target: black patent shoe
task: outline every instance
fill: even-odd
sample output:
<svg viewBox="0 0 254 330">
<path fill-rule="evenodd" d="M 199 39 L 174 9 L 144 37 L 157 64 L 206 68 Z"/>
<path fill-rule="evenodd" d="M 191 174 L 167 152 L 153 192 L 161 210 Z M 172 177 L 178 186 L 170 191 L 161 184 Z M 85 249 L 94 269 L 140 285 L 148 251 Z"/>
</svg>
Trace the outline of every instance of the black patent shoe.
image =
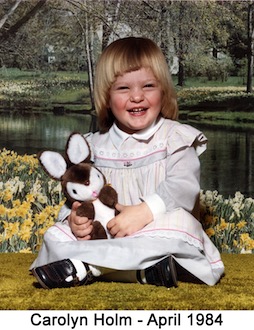
<svg viewBox="0 0 254 330">
<path fill-rule="evenodd" d="M 32 269 L 32 273 L 36 278 L 42 287 L 47 289 L 58 288 L 64 288 L 76 286 L 84 285 L 92 283 L 94 278 L 89 267 L 86 263 L 83 263 L 86 269 L 87 273 L 86 277 L 81 281 L 78 279 L 76 269 L 70 259 L 63 259 L 65 260 L 58 261 L 45 265 L 38 267 Z M 70 281 L 65 280 L 69 277 L 72 278 Z"/>
<path fill-rule="evenodd" d="M 175 263 L 173 256 L 169 256 L 164 259 L 156 264 L 150 267 L 145 269 L 144 272 L 147 284 L 150 284 L 158 286 L 164 286 L 168 288 L 173 287 L 177 287 L 177 275 Z M 142 281 L 140 275 L 140 271 L 137 272 L 139 282 L 142 283 Z"/>
</svg>

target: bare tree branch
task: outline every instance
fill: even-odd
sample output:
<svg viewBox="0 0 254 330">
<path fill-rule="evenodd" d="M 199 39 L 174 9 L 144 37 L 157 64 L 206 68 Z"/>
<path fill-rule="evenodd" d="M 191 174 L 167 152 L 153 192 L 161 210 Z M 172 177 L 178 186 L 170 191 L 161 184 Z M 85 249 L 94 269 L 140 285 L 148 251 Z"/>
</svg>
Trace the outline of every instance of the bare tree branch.
<svg viewBox="0 0 254 330">
<path fill-rule="evenodd" d="M 1 29 L 7 20 L 13 13 L 19 5 L 20 4 L 22 0 L 17 0 L 15 3 L 9 10 L 2 18 L 0 21 L 0 29 Z"/>
<path fill-rule="evenodd" d="M 0 42 L 2 42 L 15 35 L 20 28 L 29 21 L 29 19 L 33 17 L 40 9 L 46 2 L 48 0 L 39 0 L 36 5 L 19 20 L 5 32 L 4 32 L 0 38 Z"/>
</svg>

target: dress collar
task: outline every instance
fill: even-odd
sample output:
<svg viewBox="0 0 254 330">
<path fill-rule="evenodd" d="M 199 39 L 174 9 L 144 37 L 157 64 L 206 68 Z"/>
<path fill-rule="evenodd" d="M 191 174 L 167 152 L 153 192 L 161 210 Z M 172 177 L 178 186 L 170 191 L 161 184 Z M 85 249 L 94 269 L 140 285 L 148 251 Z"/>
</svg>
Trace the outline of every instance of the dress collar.
<svg viewBox="0 0 254 330">
<path fill-rule="evenodd" d="M 128 139 L 129 138 L 133 138 L 137 140 L 148 140 L 159 128 L 163 123 L 165 119 L 161 117 L 161 118 L 155 121 L 147 128 L 138 132 L 133 134 L 129 134 L 119 129 L 115 122 L 109 130 L 109 134 L 112 142 L 118 150 L 121 147 L 122 143 Z"/>
</svg>

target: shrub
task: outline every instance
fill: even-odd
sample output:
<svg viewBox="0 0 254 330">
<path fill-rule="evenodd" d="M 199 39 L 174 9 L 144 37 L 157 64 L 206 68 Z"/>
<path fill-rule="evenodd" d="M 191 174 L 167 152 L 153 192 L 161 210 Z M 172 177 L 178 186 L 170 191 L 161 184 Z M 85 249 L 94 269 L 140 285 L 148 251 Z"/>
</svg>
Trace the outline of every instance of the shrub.
<svg viewBox="0 0 254 330">
<path fill-rule="evenodd" d="M 0 252 L 34 252 L 38 250 L 42 241 L 43 235 L 47 228 L 53 224 L 60 208 L 64 201 L 61 191 L 61 187 L 60 183 L 48 178 L 48 177 L 41 168 L 35 155 L 30 155 L 18 156 L 15 152 L 4 149 L 0 151 L 0 171 L 1 175 L 0 190 Z"/>
<path fill-rule="evenodd" d="M 201 207 L 201 217 L 203 226 L 207 234 L 221 252 L 232 253 L 252 253 L 254 249 L 254 200 L 251 198 L 246 198 L 240 192 L 236 192 L 234 198 L 225 198 L 216 191 L 209 191 L 203 192 L 202 190 L 200 199 Z"/>
</svg>

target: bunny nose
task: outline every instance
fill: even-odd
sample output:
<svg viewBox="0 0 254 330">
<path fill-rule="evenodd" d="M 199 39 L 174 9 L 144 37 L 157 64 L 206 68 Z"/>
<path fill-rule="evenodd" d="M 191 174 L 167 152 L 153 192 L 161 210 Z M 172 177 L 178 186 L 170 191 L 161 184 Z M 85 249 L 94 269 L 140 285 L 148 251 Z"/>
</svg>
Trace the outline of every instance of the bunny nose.
<svg viewBox="0 0 254 330">
<path fill-rule="evenodd" d="M 87 186 L 89 186 L 90 182 L 91 181 L 87 180 L 83 183 Z"/>
</svg>

